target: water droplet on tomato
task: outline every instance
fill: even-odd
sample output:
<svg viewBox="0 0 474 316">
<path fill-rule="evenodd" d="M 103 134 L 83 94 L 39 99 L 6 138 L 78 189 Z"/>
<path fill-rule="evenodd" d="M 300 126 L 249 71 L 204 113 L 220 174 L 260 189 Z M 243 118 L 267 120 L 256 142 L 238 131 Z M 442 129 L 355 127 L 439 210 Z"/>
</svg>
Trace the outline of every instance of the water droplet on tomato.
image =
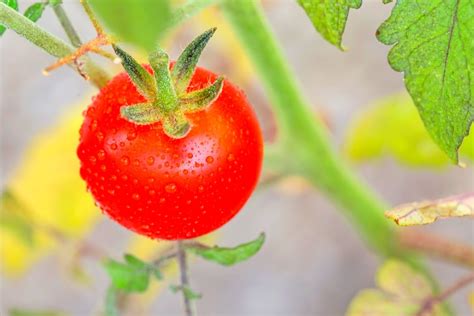
<svg viewBox="0 0 474 316">
<path fill-rule="evenodd" d="M 210 164 L 214 162 L 214 158 L 211 156 L 207 156 L 206 158 L 206 162 Z"/>
<path fill-rule="evenodd" d="M 116 175 L 112 175 L 110 179 L 113 181 L 116 181 L 117 180 L 117 176 Z"/>
<path fill-rule="evenodd" d="M 132 195 L 132 199 L 138 201 L 140 199 L 140 195 L 137 193 L 133 193 Z"/>
<path fill-rule="evenodd" d="M 102 171 L 106 171 L 107 167 L 106 166 L 102 164 L 100 167 L 101 172 Z"/>
<path fill-rule="evenodd" d="M 131 132 L 127 134 L 127 140 L 132 140 L 136 138 L 137 137 L 137 133 L 135 131 L 131 131 Z"/>
<path fill-rule="evenodd" d="M 104 160 L 105 158 L 105 151 L 101 149 L 101 150 L 98 151 L 97 156 L 99 160 Z"/>
<path fill-rule="evenodd" d="M 154 190 L 150 190 L 148 191 L 149 195 L 151 195 L 152 196 L 156 194 L 156 191 Z"/>
<path fill-rule="evenodd" d="M 149 177 L 147 181 L 149 181 L 147 182 L 151 184 L 154 183 L 155 179 L 153 177 L 150 177 L 150 179 Z"/>
<path fill-rule="evenodd" d="M 114 194 L 115 196 L 115 190 L 111 189 L 107 191 L 109 192 L 108 193 L 113 196 Z"/>
<path fill-rule="evenodd" d="M 172 183 L 170 183 L 165 186 L 165 191 L 168 193 L 175 193 L 177 189 L 177 188 L 176 184 Z"/>
<path fill-rule="evenodd" d="M 167 200 L 163 197 L 161 198 L 160 198 L 159 202 L 162 204 Z"/>
<path fill-rule="evenodd" d="M 130 161 L 129 157 L 125 156 L 124 155 L 121 159 L 122 164 L 127 165 L 129 165 Z"/>
<path fill-rule="evenodd" d="M 91 130 L 94 131 L 96 130 L 98 125 L 98 121 L 94 119 L 91 124 Z"/>
<path fill-rule="evenodd" d="M 98 141 L 102 141 L 104 138 L 104 134 L 102 132 L 98 132 L 96 135 L 96 136 L 98 140 Z"/>
<path fill-rule="evenodd" d="M 154 157 L 151 156 L 147 158 L 146 163 L 151 166 L 152 165 L 153 165 L 155 160 Z"/>
<path fill-rule="evenodd" d="M 122 175 L 121 178 L 123 181 L 127 181 L 128 180 L 128 176 L 126 175 Z"/>
<path fill-rule="evenodd" d="M 192 157 L 193 159 L 193 154 L 191 153 L 189 153 L 188 152 L 187 157 L 191 159 Z"/>
<path fill-rule="evenodd" d="M 200 185 L 199 187 L 198 185 L 198 190 L 199 192 L 203 192 L 204 190 L 204 186 Z"/>
<path fill-rule="evenodd" d="M 227 157 L 227 159 L 230 163 L 230 161 L 234 161 L 235 160 L 235 156 L 233 154 L 229 154 Z"/>
<path fill-rule="evenodd" d="M 133 164 L 133 165 L 138 167 L 140 164 L 139 160 L 138 159 L 134 159 Z"/>
<path fill-rule="evenodd" d="M 97 160 L 95 156 L 91 156 L 90 155 L 89 160 L 92 164 L 95 164 Z"/>
<path fill-rule="evenodd" d="M 112 143 L 110 146 L 110 147 L 112 150 L 116 150 L 118 147 L 116 143 Z"/>
</svg>

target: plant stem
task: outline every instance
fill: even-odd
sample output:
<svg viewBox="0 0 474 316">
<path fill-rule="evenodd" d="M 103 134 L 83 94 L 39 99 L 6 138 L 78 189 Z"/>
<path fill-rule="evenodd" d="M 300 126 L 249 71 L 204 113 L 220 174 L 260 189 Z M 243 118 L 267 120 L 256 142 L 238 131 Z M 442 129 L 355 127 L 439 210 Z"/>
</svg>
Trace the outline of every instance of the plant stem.
<svg viewBox="0 0 474 316">
<path fill-rule="evenodd" d="M 437 295 L 436 296 L 432 296 L 426 299 L 422 306 L 416 315 L 417 316 L 431 315 L 431 312 L 436 305 L 441 303 L 454 293 L 459 290 L 471 283 L 474 282 L 474 273 L 472 273 L 460 279 L 454 284 Z"/>
<path fill-rule="evenodd" d="M 14 31 L 45 51 L 51 55 L 60 58 L 70 55 L 75 52 L 75 48 L 48 32 L 30 20 L 1 2 L 0 3 L 0 24 L 1 24 Z M 103 87 L 109 79 L 109 77 L 107 73 L 88 58 L 84 56 L 84 70 L 94 85 L 99 88 Z M 77 68 L 74 69 L 79 72 Z"/>
<path fill-rule="evenodd" d="M 187 263 L 187 256 L 186 251 L 184 247 L 183 241 L 179 240 L 177 242 L 177 249 L 179 269 L 180 269 L 181 289 L 182 294 L 185 308 L 185 316 L 195 316 L 195 310 L 193 305 L 191 301 L 187 296 L 185 290 L 190 287 L 189 280 L 189 275 Z"/>
<path fill-rule="evenodd" d="M 469 268 L 474 268 L 474 248 L 467 245 L 452 241 L 447 239 L 424 231 L 416 230 L 401 230 L 398 235 L 398 239 L 401 245 L 408 249 L 414 250 L 428 255 L 457 263 L 465 266 Z"/>
<path fill-rule="evenodd" d="M 394 226 L 383 216 L 384 204 L 358 180 L 336 154 L 330 144 L 328 135 L 325 130 L 314 117 L 296 82 L 295 76 L 289 67 L 257 1 L 251 0 L 229 0 L 222 3 L 222 7 L 229 21 L 239 37 L 262 80 L 267 93 L 275 111 L 278 129 L 278 143 L 273 146 L 271 155 L 266 157 L 266 161 L 276 165 L 275 160 L 277 156 L 280 160 L 279 165 L 285 167 L 287 171 L 304 176 L 314 185 L 322 190 L 341 207 L 356 226 L 367 242 L 381 254 L 387 256 L 400 255 L 400 250 L 396 241 Z"/>
<path fill-rule="evenodd" d="M 78 34 L 73 26 L 66 13 L 61 4 L 60 4 L 53 6 L 53 10 L 70 41 L 73 46 L 76 47 L 80 47 L 82 43 L 80 39 Z"/>
</svg>

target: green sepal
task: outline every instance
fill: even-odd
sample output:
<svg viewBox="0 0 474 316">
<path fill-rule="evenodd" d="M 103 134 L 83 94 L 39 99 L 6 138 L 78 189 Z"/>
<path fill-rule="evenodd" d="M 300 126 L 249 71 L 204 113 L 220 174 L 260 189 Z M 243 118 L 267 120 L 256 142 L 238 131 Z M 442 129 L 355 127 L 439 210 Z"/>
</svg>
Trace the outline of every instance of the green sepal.
<svg viewBox="0 0 474 316">
<path fill-rule="evenodd" d="M 175 64 L 172 70 L 171 75 L 177 95 L 180 95 L 185 93 L 188 87 L 192 77 L 201 53 L 211 37 L 212 37 L 216 30 L 216 28 L 211 28 L 199 36 L 190 43 L 181 54 Z"/>
<path fill-rule="evenodd" d="M 31 20 L 31 21 L 36 22 L 40 19 L 46 7 L 46 3 L 40 2 L 33 4 L 26 9 L 24 13 L 24 16 Z"/>
<path fill-rule="evenodd" d="M 155 80 L 157 85 L 157 97 L 156 102 L 166 111 L 170 111 L 177 107 L 177 99 L 175 91 L 171 78 L 169 67 L 169 56 L 162 50 L 158 48 L 153 52 L 149 54 L 149 61 L 151 66 L 154 71 Z"/>
<path fill-rule="evenodd" d="M 131 56 L 116 45 L 112 44 L 113 48 L 118 57 L 120 57 L 122 65 L 128 74 L 135 85 L 138 91 L 150 102 L 155 102 L 157 98 L 157 85 L 152 75 L 141 65 Z"/>
<path fill-rule="evenodd" d="M 184 96 L 180 97 L 179 102 L 183 110 L 187 113 L 192 112 L 196 112 L 204 109 L 211 105 L 219 96 L 222 90 L 224 82 L 224 78 L 219 76 L 211 86 L 185 94 Z"/>
<path fill-rule="evenodd" d="M 123 118 L 129 121 L 138 125 L 146 125 L 155 123 L 161 120 L 161 116 L 160 111 L 157 107 L 150 103 L 140 103 L 138 104 L 123 106 L 120 109 L 120 113 Z"/>
<path fill-rule="evenodd" d="M 0 3 L 3 3 L 9 7 L 17 11 L 18 11 L 18 4 L 17 0 L 0 0 Z M 2 36 L 6 30 L 6 27 L 2 25 L 0 25 L 0 36 Z"/>
<path fill-rule="evenodd" d="M 190 246 L 188 249 L 197 255 L 209 261 L 213 261 L 225 266 L 230 266 L 248 259 L 257 253 L 261 248 L 265 240 L 265 234 L 261 233 L 258 238 L 254 240 L 247 243 L 242 244 L 232 248 L 225 248 L 216 246 L 211 248 L 199 246 Z"/>
<path fill-rule="evenodd" d="M 177 112 L 170 115 L 165 116 L 162 121 L 164 132 L 169 136 L 173 138 L 177 138 L 177 139 L 185 137 L 189 133 L 191 126 L 185 116 L 182 112 Z"/>
</svg>

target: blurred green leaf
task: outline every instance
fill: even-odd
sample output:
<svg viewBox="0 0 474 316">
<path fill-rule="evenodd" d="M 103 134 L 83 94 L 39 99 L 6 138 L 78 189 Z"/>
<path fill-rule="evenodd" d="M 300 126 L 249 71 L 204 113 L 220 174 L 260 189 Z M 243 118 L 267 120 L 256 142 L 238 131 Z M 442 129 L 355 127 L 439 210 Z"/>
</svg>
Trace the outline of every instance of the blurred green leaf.
<svg viewBox="0 0 474 316">
<path fill-rule="evenodd" d="M 9 230 L 15 234 L 19 240 L 23 241 L 26 245 L 30 246 L 34 246 L 34 234 L 33 227 L 30 221 L 28 220 L 26 211 L 19 201 L 7 190 L 1 193 L 0 200 L 0 227 Z"/>
<path fill-rule="evenodd" d="M 417 166 L 439 167 L 449 164 L 449 159 L 433 141 L 424 127 L 411 98 L 408 94 L 404 93 L 383 98 L 363 112 L 350 124 L 345 141 L 344 150 L 347 156 L 356 162 L 360 162 L 386 155 L 392 156 L 400 162 L 408 165 Z M 466 137 L 460 149 L 461 157 L 469 158 L 474 161 L 474 134 Z"/>
<path fill-rule="evenodd" d="M 63 1 L 61 0 L 48 0 L 48 4 L 53 7 L 59 5 L 63 3 Z"/>
<path fill-rule="evenodd" d="M 348 17 L 349 9 L 358 9 L 362 4 L 362 0 L 298 0 L 299 5 L 303 8 L 313 24 L 316 30 L 329 42 L 339 48 L 343 50 L 342 37 L 345 29 L 346 23 Z"/>
<path fill-rule="evenodd" d="M 68 315 L 64 313 L 59 311 L 49 310 L 39 311 L 16 308 L 9 311 L 9 315 L 12 316 L 65 316 Z"/>
<path fill-rule="evenodd" d="M 469 133 L 470 127 L 474 119 L 474 42 L 472 34 L 474 27 L 474 2 L 470 0 L 422 0 L 420 1 L 397 1 L 390 16 L 380 27 L 377 32 L 377 37 L 382 43 L 395 46 L 389 52 L 388 59 L 390 64 L 395 71 L 404 72 L 405 84 L 417 107 L 426 128 L 434 140 L 453 162 L 458 162 L 458 149 L 464 138 Z"/>
<path fill-rule="evenodd" d="M 37 2 L 39 3 L 35 3 L 26 9 L 24 13 L 24 16 L 34 22 L 38 21 L 41 17 L 46 6 L 46 3 L 42 2 Z"/>
<path fill-rule="evenodd" d="M 141 260 L 138 258 L 130 254 L 125 254 L 124 259 L 125 263 L 118 262 L 110 259 L 105 263 L 105 267 L 112 281 L 113 286 L 117 289 L 127 292 L 142 292 L 146 291 L 149 285 L 151 274 L 158 279 L 162 279 L 162 276 L 158 268 Z"/>
<path fill-rule="evenodd" d="M 89 0 L 93 9 L 108 28 L 114 34 L 121 40 L 134 44 L 148 51 L 155 48 L 162 33 L 169 24 L 171 17 L 171 8 L 168 0 L 106 0 Z"/>
<path fill-rule="evenodd" d="M 18 4 L 17 0 L 0 0 L 0 2 L 5 4 L 11 8 L 17 11 L 18 11 Z M 6 27 L 2 25 L 0 25 L 0 36 L 2 36 L 6 30 Z"/>
<path fill-rule="evenodd" d="M 200 299 L 202 298 L 202 294 L 194 291 L 188 287 L 184 287 L 180 285 L 170 285 L 170 290 L 174 293 L 181 291 L 183 292 L 185 297 L 190 300 L 195 300 Z"/>
<path fill-rule="evenodd" d="M 205 248 L 198 246 L 194 247 L 192 246 L 188 248 L 191 251 L 197 255 L 207 260 L 216 262 L 222 265 L 226 266 L 230 266 L 240 262 L 248 259 L 257 253 L 261 248 L 265 240 L 265 234 L 261 233 L 258 238 L 250 242 L 242 244 L 232 248 L 222 248 L 217 246 L 210 248 Z"/>
<path fill-rule="evenodd" d="M 392 259 L 385 262 L 379 270 L 377 274 L 376 281 L 379 289 L 367 289 L 360 292 L 354 297 L 347 310 L 346 316 L 362 316 L 373 315 L 396 316 L 416 316 L 423 307 L 426 300 L 431 298 L 434 294 L 430 280 L 424 275 L 401 261 Z M 449 314 L 439 304 L 423 315 L 428 316 L 444 316 Z"/>
</svg>

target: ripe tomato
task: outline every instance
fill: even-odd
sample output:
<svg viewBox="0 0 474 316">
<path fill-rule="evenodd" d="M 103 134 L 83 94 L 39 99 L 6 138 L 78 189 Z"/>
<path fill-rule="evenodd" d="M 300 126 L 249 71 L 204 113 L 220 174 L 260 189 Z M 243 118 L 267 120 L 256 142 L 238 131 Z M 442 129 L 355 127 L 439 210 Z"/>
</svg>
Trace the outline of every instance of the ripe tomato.
<svg viewBox="0 0 474 316">
<path fill-rule="evenodd" d="M 80 131 L 80 143 L 77 151 L 81 162 L 81 175 L 101 209 L 113 219 L 130 230 L 150 237 L 170 240 L 193 238 L 210 232 L 220 227 L 237 214 L 254 190 L 261 170 L 263 147 L 261 132 L 255 115 L 243 92 L 226 80 L 220 95 L 214 103 L 204 111 L 186 114 L 192 127 L 188 135 L 180 139 L 174 139 L 165 135 L 160 122 L 149 125 L 137 125 L 122 118 L 119 111 L 122 106 L 144 102 L 144 98 L 137 90 L 126 73 L 121 73 L 111 80 L 99 93 L 85 112 L 85 119 Z M 197 67 L 188 91 L 204 88 L 216 80 L 217 75 Z"/>
</svg>

